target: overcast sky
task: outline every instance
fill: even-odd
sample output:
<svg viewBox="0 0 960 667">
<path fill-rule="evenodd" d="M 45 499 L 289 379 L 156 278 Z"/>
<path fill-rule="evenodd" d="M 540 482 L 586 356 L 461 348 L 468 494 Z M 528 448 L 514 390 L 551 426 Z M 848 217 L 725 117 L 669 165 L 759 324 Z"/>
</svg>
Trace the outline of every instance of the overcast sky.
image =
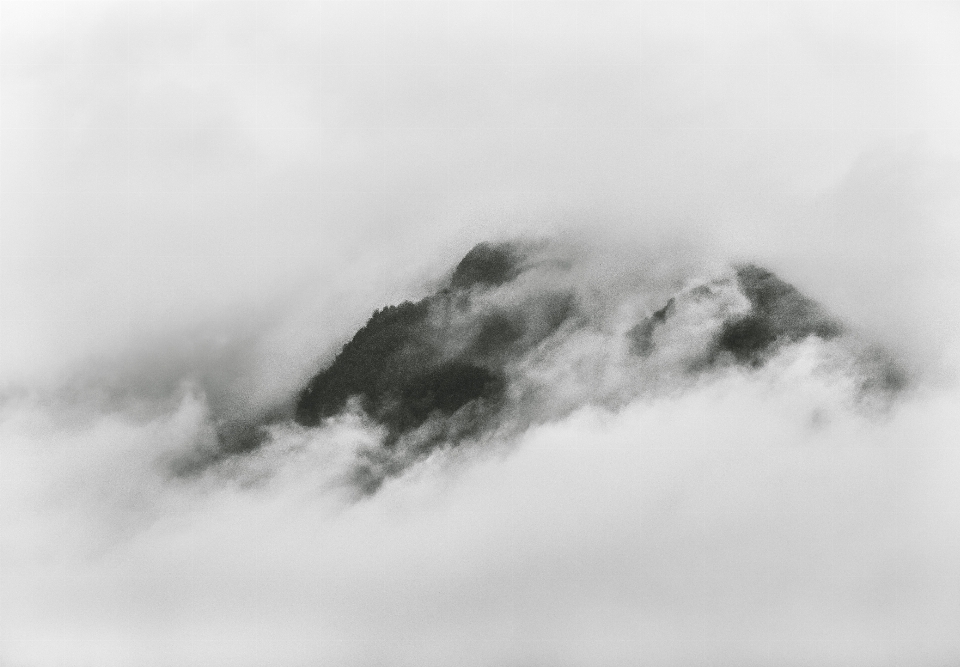
<svg viewBox="0 0 960 667">
<path fill-rule="evenodd" d="M 718 237 L 735 254 L 800 255 L 832 274 L 866 251 L 869 281 L 890 249 L 937 258 L 942 249 L 912 216 L 917 196 L 932 199 L 955 186 L 960 108 L 960 13 L 954 3 L 776 2 L 535 3 L 513 2 L 220 3 L 214 2 L 61 3 L 4 2 L 2 32 L 3 372 L 33 371 L 162 326 L 275 296 L 322 274 L 373 256 L 388 280 L 438 252 L 448 259 L 491 230 L 538 229 L 563 214 L 580 224 L 617 224 L 642 237 L 644 227 L 684 224 L 698 235 Z"/>
<path fill-rule="evenodd" d="M 195 368 L 254 401 L 290 390 L 375 307 L 415 295 L 477 240 L 570 228 L 619 240 L 622 253 L 680 236 L 716 258 L 762 260 L 943 383 L 959 360 L 960 8 L 953 2 L 507 2 L 2 2 L 0 18 L 0 379 L 5 391 L 56 387 L 81 364 L 120 364 L 135 391 L 161 396 Z M 761 446 L 770 441 L 810 444 L 794 413 L 798 397 L 737 386 L 679 402 L 665 413 L 636 404 L 612 422 L 588 412 L 526 436 L 518 458 L 484 463 L 452 489 L 428 470 L 363 509 L 330 519 L 310 476 L 289 462 L 267 490 L 167 488 L 144 453 L 183 446 L 209 423 L 203 395 L 155 409 L 155 420 L 100 414 L 68 429 L 44 406 L 5 403 L 4 499 L 4 652 L 14 664 L 302 664 L 322 656 L 331 664 L 447 664 L 466 645 L 474 665 L 636 664 L 640 626 L 652 664 L 762 664 L 935 664 L 960 653 L 947 628 L 960 618 L 956 534 L 960 505 L 947 472 L 960 470 L 945 436 L 958 426 L 943 396 L 912 403 L 887 429 L 851 419 L 816 442 L 843 452 L 806 458 Z M 653 435 L 643 466 L 628 437 L 640 423 Z M 624 508 L 641 505 L 654 509 L 644 539 Z M 707 443 L 703 454 L 664 455 L 675 444 Z M 713 568 L 689 558 L 719 552 Z"/>
</svg>

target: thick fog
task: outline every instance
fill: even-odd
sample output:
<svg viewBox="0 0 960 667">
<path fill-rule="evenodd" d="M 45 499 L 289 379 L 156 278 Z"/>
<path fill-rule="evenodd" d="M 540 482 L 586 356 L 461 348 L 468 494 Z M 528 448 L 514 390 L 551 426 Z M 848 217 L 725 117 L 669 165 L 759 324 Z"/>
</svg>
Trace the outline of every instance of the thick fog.
<svg viewBox="0 0 960 667">
<path fill-rule="evenodd" d="M 123 3 L 2 2 L 0 20 L 0 663 L 13 666 L 80 665 L 690 665 L 945 666 L 960 661 L 960 467 L 956 375 L 960 358 L 960 11 L 951 3 L 776 2 L 527 3 L 523 2 Z M 360 500 L 343 481 L 357 455 L 379 445 L 380 431 L 360 414 L 344 414 L 313 429 L 278 419 L 261 449 L 182 476 L 174 463 L 212 448 L 223 418 L 254 418 L 288 402 L 377 308 L 430 294 L 475 242 L 515 238 L 558 239 L 589 257 L 575 269 L 576 288 L 615 321 L 641 275 L 710 277 L 733 261 L 757 261 L 800 288 L 907 369 L 911 382 L 888 404 L 863 410 L 841 374 L 818 372 L 816 345 L 803 344 L 760 369 L 713 374 L 687 387 L 612 403 L 597 400 L 599 388 L 629 375 L 604 337 L 570 337 L 541 370 L 552 391 L 541 420 L 423 458 Z"/>
</svg>

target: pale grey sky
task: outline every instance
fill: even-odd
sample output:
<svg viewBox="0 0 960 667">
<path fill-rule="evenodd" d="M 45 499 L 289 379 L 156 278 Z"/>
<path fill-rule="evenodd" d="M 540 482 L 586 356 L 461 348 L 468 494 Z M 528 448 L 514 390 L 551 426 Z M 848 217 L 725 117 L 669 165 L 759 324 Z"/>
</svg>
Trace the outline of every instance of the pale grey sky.
<svg viewBox="0 0 960 667">
<path fill-rule="evenodd" d="M 492 226 L 518 230 L 540 211 L 578 209 L 597 219 L 626 215 L 630 227 L 685 221 L 697 234 L 719 236 L 731 252 L 823 254 L 823 231 L 836 236 L 845 255 L 864 239 L 881 245 L 895 230 L 844 230 L 845 220 L 816 228 L 806 207 L 830 195 L 854 171 L 872 162 L 952 165 L 960 153 L 960 14 L 952 3 L 655 2 L 651 3 L 395 2 L 269 3 L 167 2 L 110 3 L 4 2 L 2 72 L 3 367 L 15 374 L 116 343 L 159 326 L 264 298 L 350 255 L 382 256 L 402 246 L 418 257 L 452 245 L 458 250 Z M 825 256 L 823 264 L 849 262 L 847 257 Z M 798 209 L 808 220 L 790 225 Z M 783 230 L 796 237 L 784 248 Z"/>
</svg>

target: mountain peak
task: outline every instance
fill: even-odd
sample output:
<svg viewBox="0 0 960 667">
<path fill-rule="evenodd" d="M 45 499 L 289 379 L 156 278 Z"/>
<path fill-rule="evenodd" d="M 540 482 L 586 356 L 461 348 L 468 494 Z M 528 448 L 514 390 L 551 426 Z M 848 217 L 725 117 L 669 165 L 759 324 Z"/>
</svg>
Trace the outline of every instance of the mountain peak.
<svg viewBox="0 0 960 667">
<path fill-rule="evenodd" d="M 569 263 L 555 262 L 551 271 L 537 269 L 517 243 L 481 243 L 475 246 L 456 264 L 449 285 L 422 299 L 380 309 L 342 348 L 331 364 L 317 373 L 298 395 L 295 412 L 297 422 L 311 427 L 351 409 L 358 409 L 385 429 L 382 457 L 390 464 L 364 474 L 364 488 L 372 491 L 389 471 L 397 471 L 437 447 L 453 445 L 503 426 L 502 417 L 507 413 L 514 428 L 553 418 L 588 402 L 614 403 L 668 386 L 681 386 L 718 368 L 739 367 L 751 373 L 790 347 L 810 339 L 822 346 L 844 338 L 848 344 L 830 350 L 845 360 L 847 372 L 860 375 L 863 391 L 891 390 L 899 387 L 883 378 L 904 377 L 890 356 L 857 342 L 838 318 L 770 271 L 757 264 L 735 265 L 728 274 L 696 282 L 672 295 L 652 313 L 617 333 L 587 305 L 575 279 L 557 272 L 570 269 Z M 478 293 L 475 299 L 457 297 L 465 289 L 503 287 L 503 291 Z M 642 293 L 609 295 L 611 300 L 650 299 Z"/>
</svg>

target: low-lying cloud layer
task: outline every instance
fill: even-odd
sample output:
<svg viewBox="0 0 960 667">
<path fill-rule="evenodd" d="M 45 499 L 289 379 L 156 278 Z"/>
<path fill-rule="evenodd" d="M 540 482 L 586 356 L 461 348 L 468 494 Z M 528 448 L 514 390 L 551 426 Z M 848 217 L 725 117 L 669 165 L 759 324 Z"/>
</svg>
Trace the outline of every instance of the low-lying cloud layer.
<svg viewBox="0 0 960 667">
<path fill-rule="evenodd" d="M 955 445 L 960 312 L 957 308 L 960 70 L 956 8 L 936 3 L 606 3 L 372 3 L 270 5 L 5 3 L 2 7 L 2 320 L 0 324 L 0 661 L 5 665 L 531 665 L 836 665 L 944 667 L 960 660 L 960 456 Z M 552 238 L 579 260 L 476 297 L 480 314 L 513 306 L 535 320 L 541 292 L 573 292 L 590 322 L 507 364 L 536 401 L 513 404 L 466 446 L 428 449 L 384 477 L 373 494 L 356 494 L 356 465 L 384 443 L 384 426 L 353 409 L 307 425 L 291 418 L 298 394 L 378 308 L 435 293 L 477 241 Z M 741 360 L 667 382 L 697 359 L 658 354 L 698 348 L 690 323 L 712 321 L 698 307 L 697 286 L 714 285 L 709 307 L 742 308 L 732 268 L 752 262 L 771 270 L 843 324 L 843 336 L 802 335 L 754 365 L 748 344 Z M 866 403 L 857 358 L 880 348 L 910 377 L 907 387 Z M 265 424 L 270 435 L 243 456 L 218 456 L 228 422 Z M 215 461 L 178 475 L 184 460 Z M 768 340 L 764 331 L 746 326 L 746 340 Z"/>
<path fill-rule="evenodd" d="M 960 620 L 956 480 L 960 465 L 949 434 L 957 427 L 954 394 L 910 398 L 885 420 L 836 410 L 843 391 L 800 370 L 772 377 L 733 377 L 680 397 L 632 404 L 617 412 L 586 407 L 555 423 L 529 430 L 506 450 L 458 450 L 426 460 L 360 503 L 336 491 L 354 453 L 377 437 L 362 423 L 346 419 L 317 430 L 290 429 L 234 470 L 179 484 L 170 481 L 158 459 L 177 446 L 189 446 L 208 423 L 201 404 L 189 397 L 172 415 L 144 426 L 109 418 L 73 436 L 52 428 L 40 412 L 25 410 L 4 424 L 5 646 L 13 663 L 148 664 L 441 664 L 594 664 L 683 664 L 704 660 L 726 664 L 948 664 L 960 649 L 953 629 Z M 835 410 L 827 421 L 810 419 L 817 409 Z"/>
</svg>

